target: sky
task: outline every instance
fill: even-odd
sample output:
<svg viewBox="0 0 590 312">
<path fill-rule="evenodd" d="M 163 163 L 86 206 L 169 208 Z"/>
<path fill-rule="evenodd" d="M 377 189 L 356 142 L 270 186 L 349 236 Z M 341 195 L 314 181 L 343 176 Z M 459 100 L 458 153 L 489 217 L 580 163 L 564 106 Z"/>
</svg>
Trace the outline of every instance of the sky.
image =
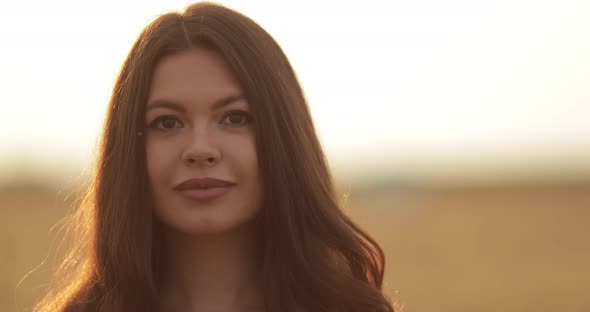
<svg viewBox="0 0 590 312">
<path fill-rule="evenodd" d="M 401 176 L 437 179 L 483 175 L 547 175 L 590 174 L 590 1 L 555 0 L 467 1 L 253 1 L 216 1 L 250 16 L 275 38 L 288 56 L 304 89 L 320 139 L 332 166 L 366 174 L 388 173 Z M 4 1 L 0 2 L 0 107 L 3 118 L 0 124 L 0 173 L 5 177 L 23 168 L 37 172 L 77 171 L 88 166 L 92 157 L 116 75 L 132 44 L 143 27 L 160 14 L 184 8 L 191 1 Z"/>
</svg>

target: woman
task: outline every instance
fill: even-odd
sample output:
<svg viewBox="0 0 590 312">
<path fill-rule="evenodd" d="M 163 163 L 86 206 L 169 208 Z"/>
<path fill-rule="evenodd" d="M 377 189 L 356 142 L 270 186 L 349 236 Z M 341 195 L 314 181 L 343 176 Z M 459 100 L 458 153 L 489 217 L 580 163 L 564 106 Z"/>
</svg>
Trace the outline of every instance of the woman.
<svg viewBox="0 0 590 312">
<path fill-rule="evenodd" d="M 146 27 L 135 43 L 123 65 L 113 91 L 104 128 L 93 181 L 72 222 L 76 235 L 75 244 L 60 269 L 64 276 L 56 277 L 63 285 L 54 287 L 37 307 L 36 311 L 393 311 L 392 305 L 381 291 L 384 268 L 384 255 L 379 245 L 340 211 L 330 173 L 299 83 L 285 55 L 271 36 L 249 18 L 227 8 L 209 3 L 199 3 L 187 7 L 184 12 L 162 15 Z"/>
</svg>

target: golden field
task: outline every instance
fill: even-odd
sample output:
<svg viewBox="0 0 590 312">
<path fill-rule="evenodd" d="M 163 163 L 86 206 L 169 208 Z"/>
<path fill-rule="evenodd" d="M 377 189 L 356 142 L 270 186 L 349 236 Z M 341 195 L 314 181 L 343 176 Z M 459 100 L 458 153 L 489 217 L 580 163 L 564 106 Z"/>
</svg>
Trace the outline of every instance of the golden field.
<svg viewBox="0 0 590 312">
<path fill-rule="evenodd" d="M 406 312 L 427 312 L 474 311 L 487 312 L 590 311 L 590 184 L 581 182 L 570 184 L 472 186 L 454 187 L 412 187 L 391 185 L 374 188 L 346 187 L 340 189 L 348 194 L 348 204 L 344 210 L 380 242 L 386 254 L 385 292 Z M 73 188 L 64 187 L 56 190 L 38 183 L 3 187 L 0 192 L 0 312 L 28 311 L 47 283 L 50 271 L 55 261 L 53 250 L 59 245 L 59 225 L 50 231 L 74 205 L 77 195 Z"/>
</svg>

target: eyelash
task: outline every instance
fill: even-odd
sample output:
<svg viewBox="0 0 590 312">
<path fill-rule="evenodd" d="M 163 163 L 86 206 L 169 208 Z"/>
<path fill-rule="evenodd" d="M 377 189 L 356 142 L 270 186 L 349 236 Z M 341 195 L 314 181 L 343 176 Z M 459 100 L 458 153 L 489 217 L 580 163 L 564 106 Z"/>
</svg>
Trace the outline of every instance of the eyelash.
<svg viewBox="0 0 590 312">
<path fill-rule="evenodd" d="M 177 127 L 169 128 L 162 128 L 158 127 L 161 121 L 170 119 L 174 120 L 179 121 L 177 117 L 173 115 L 162 115 L 153 120 L 147 127 L 156 130 L 167 132 Z M 244 127 L 245 126 L 251 123 L 253 118 L 252 118 L 251 114 L 245 111 L 239 110 L 235 110 L 227 112 L 223 117 L 222 121 L 226 119 L 229 116 L 239 115 L 245 117 L 245 122 Z M 231 128 L 235 126 L 229 125 Z M 242 126 L 241 124 L 236 126 Z"/>
</svg>

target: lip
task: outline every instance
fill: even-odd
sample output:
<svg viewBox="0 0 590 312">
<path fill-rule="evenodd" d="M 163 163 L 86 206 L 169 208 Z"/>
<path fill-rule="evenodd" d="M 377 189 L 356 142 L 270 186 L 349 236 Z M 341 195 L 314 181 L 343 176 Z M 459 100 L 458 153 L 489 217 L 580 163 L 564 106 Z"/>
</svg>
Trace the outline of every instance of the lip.
<svg viewBox="0 0 590 312">
<path fill-rule="evenodd" d="M 199 178 L 197 179 L 192 179 L 186 180 L 176 186 L 174 189 L 180 192 L 185 197 L 192 200 L 203 201 L 212 200 L 221 196 L 227 192 L 235 183 L 223 180 L 212 178 Z"/>
<path fill-rule="evenodd" d="M 215 199 L 221 196 L 227 192 L 231 187 L 216 187 L 204 189 L 187 189 L 180 191 L 183 196 L 191 200 L 202 201 L 207 201 Z"/>
<path fill-rule="evenodd" d="M 219 179 L 207 177 L 205 178 L 195 178 L 186 180 L 176 185 L 174 189 L 179 191 L 200 189 L 209 188 L 232 187 L 235 183 Z"/>
</svg>

